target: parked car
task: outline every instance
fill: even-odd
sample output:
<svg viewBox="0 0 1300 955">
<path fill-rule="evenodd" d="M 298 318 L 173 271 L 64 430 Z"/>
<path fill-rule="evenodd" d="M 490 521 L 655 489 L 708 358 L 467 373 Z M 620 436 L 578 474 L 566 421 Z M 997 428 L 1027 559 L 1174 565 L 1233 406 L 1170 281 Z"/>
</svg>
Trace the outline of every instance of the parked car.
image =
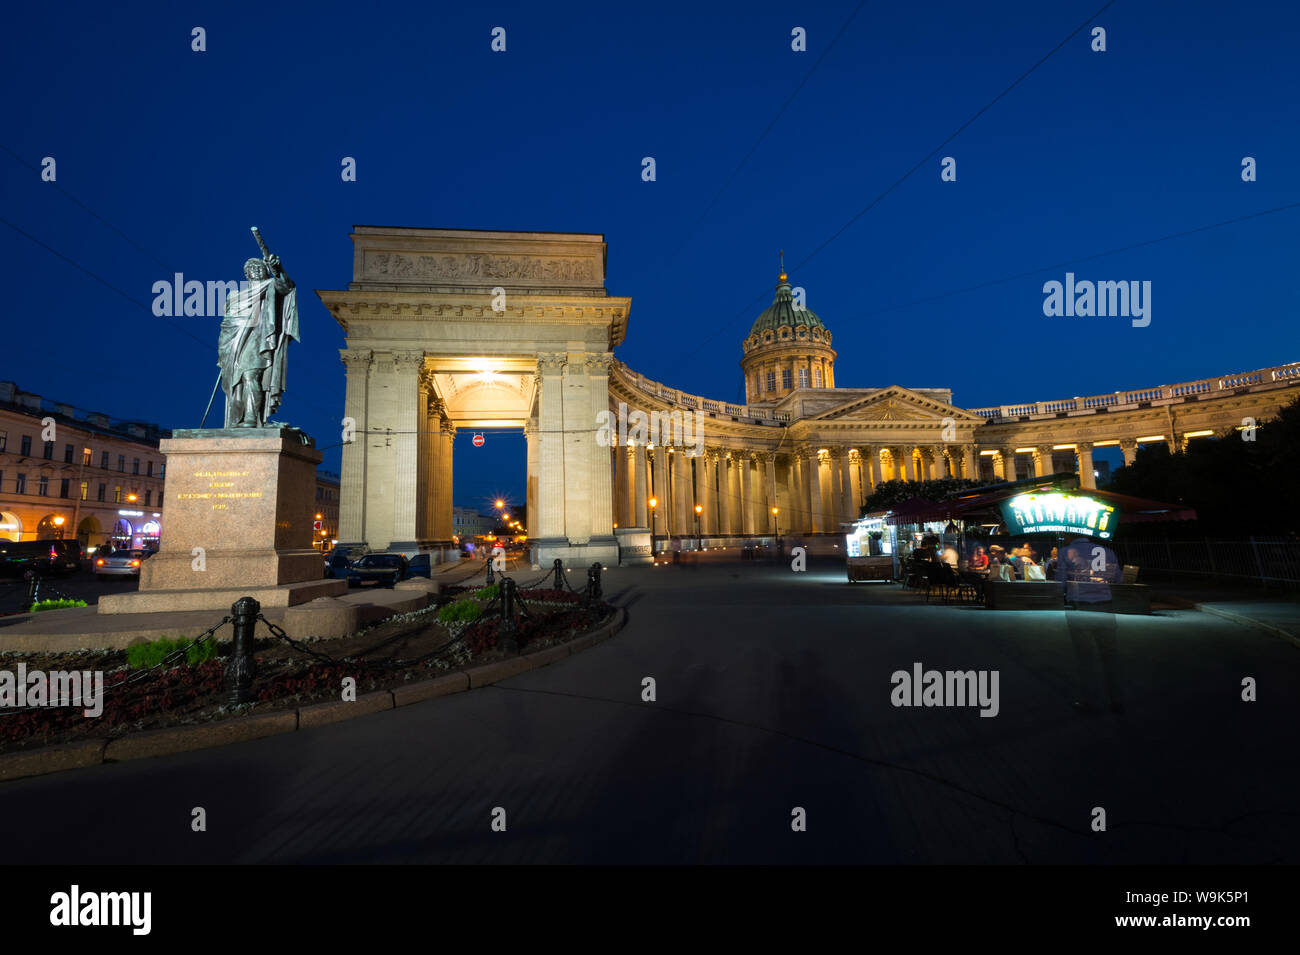
<svg viewBox="0 0 1300 955">
<path fill-rule="evenodd" d="M 44 575 L 73 573 L 81 568 L 83 556 L 80 542 L 75 539 L 48 539 L 19 542 L 0 540 L 0 575 L 19 577 L 30 571 Z"/>
<path fill-rule="evenodd" d="M 348 587 L 357 586 L 377 585 L 392 588 L 399 581 L 406 578 L 409 565 L 406 556 L 399 554 L 372 553 L 368 554 L 353 562 L 347 573 Z"/>
<path fill-rule="evenodd" d="M 346 579 L 353 562 L 366 554 L 365 547 L 352 547 L 336 546 L 330 553 L 326 561 L 326 577 L 336 579 Z"/>
<path fill-rule="evenodd" d="M 96 577 L 100 579 L 110 576 L 139 577 L 141 564 L 156 552 L 150 550 L 135 549 L 131 550 L 119 550 L 105 556 L 96 556 L 93 569 Z"/>
<path fill-rule="evenodd" d="M 432 565 L 431 554 L 427 552 L 422 552 L 409 559 L 407 576 L 411 578 L 419 576 L 419 577 L 430 578 Z"/>
</svg>

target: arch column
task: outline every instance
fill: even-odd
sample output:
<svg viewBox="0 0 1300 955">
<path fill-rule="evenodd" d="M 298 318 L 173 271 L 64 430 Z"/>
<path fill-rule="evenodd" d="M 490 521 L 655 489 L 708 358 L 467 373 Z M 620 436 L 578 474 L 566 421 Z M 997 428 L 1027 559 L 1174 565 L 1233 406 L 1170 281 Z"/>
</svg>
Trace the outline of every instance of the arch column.
<svg viewBox="0 0 1300 955">
<path fill-rule="evenodd" d="M 531 541 L 538 533 L 538 430 L 536 419 L 532 419 L 526 425 L 524 431 L 527 450 L 526 503 L 526 533 Z M 439 434 L 435 436 L 435 440 L 440 440 L 441 424 L 439 422 Z M 435 517 L 435 528 L 439 522 Z"/>
<path fill-rule="evenodd" d="M 339 533 L 340 543 L 356 545 L 366 543 L 367 467 L 367 440 L 368 382 L 374 354 L 369 350 L 355 350 L 345 349 L 339 351 L 346 370 L 345 414 L 355 431 L 352 437 L 344 441 L 342 450 Z"/>
<path fill-rule="evenodd" d="M 565 471 L 566 459 L 564 443 L 564 370 L 567 363 L 567 355 L 557 353 L 539 355 L 538 368 L 540 392 L 538 402 L 538 477 L 536 539 L 539 545 L 561 546 L 567 544 L 565 533 Z"/>
<path fill-rule="evenodd" d="M 424 355 L 419 350 L 393 353 L 393 410 L 394 432 L 392 436 L 394 464 L 392 490 L 392 521 L 387 548 L 394 551 L 418 552 L 420 535 L 417 520 L 419 492 L 419 434 L 424 423 L 420 399 L 420 373 L 423 369 Z"/>
</svg>

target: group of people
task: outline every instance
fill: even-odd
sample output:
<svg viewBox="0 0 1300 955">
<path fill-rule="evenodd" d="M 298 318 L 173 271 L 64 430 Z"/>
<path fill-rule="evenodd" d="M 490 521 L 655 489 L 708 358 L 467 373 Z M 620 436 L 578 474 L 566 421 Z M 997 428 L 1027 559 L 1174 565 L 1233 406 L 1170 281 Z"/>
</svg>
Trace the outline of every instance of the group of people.
<svg viewBox="0 0 1300 955">
<path fill-rule="evenodd" d="M 1102 547 L 1100 555 L 1088 553 L 1087 542 L 1076 542 L 1066 548 L 1065 558 L 1060 558 L 1057 546 L 1051 547 L 1049 556 L 1043 561 L 1038 550 L 1027 542 L 1012 546 L 1010 550 L 996 543 L 988 546 L 976 545 L 967 563 L 967 570 L 986 575 L 991 579 L 1034 581 L 1056 580 L 1101 582 L 1120 579 L 1121 567 L 1113 552 Z"/>
<path fill-rule="evenodd" d="M 976 546 L 968 563 L 968 569 L 995 579 L 1009 580 L 1042 581 L 1055 578 L 1058 567 L 1058 549 L 1053 547 L 1045 564 L 1037 550 L 1027 542 L 1015 546 L 1009 551 L 1001 545 L 993 544 L 986 549 L 981 545 Z"/>
</svg>

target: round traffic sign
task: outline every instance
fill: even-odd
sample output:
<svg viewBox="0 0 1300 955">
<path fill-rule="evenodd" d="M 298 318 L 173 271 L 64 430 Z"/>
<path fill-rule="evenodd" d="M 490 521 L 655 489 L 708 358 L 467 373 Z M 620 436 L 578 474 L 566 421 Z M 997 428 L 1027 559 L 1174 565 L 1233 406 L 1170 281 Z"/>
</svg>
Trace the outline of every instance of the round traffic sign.
<svg viewBox="0 0 1300 955">
<path fill-rule="evenodd" d="M 478 433 L 473 436 L 472 442 L 475 447 L 479 447 L 483 446 L 485 440 L 484 437 L 481 433 Z"/>
</svg>

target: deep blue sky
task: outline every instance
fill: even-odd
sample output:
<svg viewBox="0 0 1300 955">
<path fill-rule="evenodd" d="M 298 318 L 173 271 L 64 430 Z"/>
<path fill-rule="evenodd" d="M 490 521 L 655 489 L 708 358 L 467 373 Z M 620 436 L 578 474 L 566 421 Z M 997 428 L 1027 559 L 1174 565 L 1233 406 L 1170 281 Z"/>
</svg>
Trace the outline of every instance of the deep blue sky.
<svg viewBox="0 0 1300 955">
<path fill-rule="evenodd" d="M 737 401 L 741 337 L 772 295 L 778 248 L 793 267 L 1100 7 L 1105 0 L 865 5 L 697 229 L 693 226 L 857 4 L 427 4 L 17 5 L 6 13 L 0 69 L 6 91 L 0 141 L 32 167 L 55 156 L 60 186 L 147 249 L 143 253 L 7 153 L 0 151 L 0 215 L 148 306 L 153 282 L 178 270 L 193 278 L 238 278 L 257 223 L 302 288 L 303 343 L 292 347 L 284 418 L 335 445 L 343 399 L 342 332 L 309 290 L 344 287 L 351 276 L 353 223 L 603 233 L 609 244 L 607 290 L 633 298 L 629 336 L 616 355 L 643 373 L 689 391 Z M 1297 95 L 1300 7 L 1292 3 L 1119 0 L 1094 22 L 1107 28 L 1107 53 L 1092 53 L 1087 28 L 942 151 L 957 158 L 958 182 L 941 183 L 936 157 L 791 276 L 834 333 L 840 386 L 949 386 L 962 407 L 1058 398 L 1183 380 L 1300 360 L 1296 331 L 1300 208 L 1078 264 L 1079 278 L 1152 281 L 1152 323 L 1042 316 L 1042 284 L 1063 268 L 919 305 L 927 297 L 1299 201 Z M 216 320 L 156 318 L 3 225 L 8 340 L 0 375 L 52 398 L 172 427 L 196 427 L 215 377 Z M 523 439 L 500 434 L 477 451 L 458 441 L 457 500 L 478 505 L 495 493 L 522 496 Z M 790 51 L 791 27 L 808 29 L 808 53 Z M 358 182 L 340 181 L 341 157 L 357 157 Z M 190 51 L 191 27 L 206 27 L 208 52 Z M 492 27 L 507 28 L 507 53 L 490 52 Z M 1239 163 L 1255 156 L 1260 180 L 1242 183 Z M 641 157 L 656 157 L 658 181 L 641 181 Z"/>
</svg>

